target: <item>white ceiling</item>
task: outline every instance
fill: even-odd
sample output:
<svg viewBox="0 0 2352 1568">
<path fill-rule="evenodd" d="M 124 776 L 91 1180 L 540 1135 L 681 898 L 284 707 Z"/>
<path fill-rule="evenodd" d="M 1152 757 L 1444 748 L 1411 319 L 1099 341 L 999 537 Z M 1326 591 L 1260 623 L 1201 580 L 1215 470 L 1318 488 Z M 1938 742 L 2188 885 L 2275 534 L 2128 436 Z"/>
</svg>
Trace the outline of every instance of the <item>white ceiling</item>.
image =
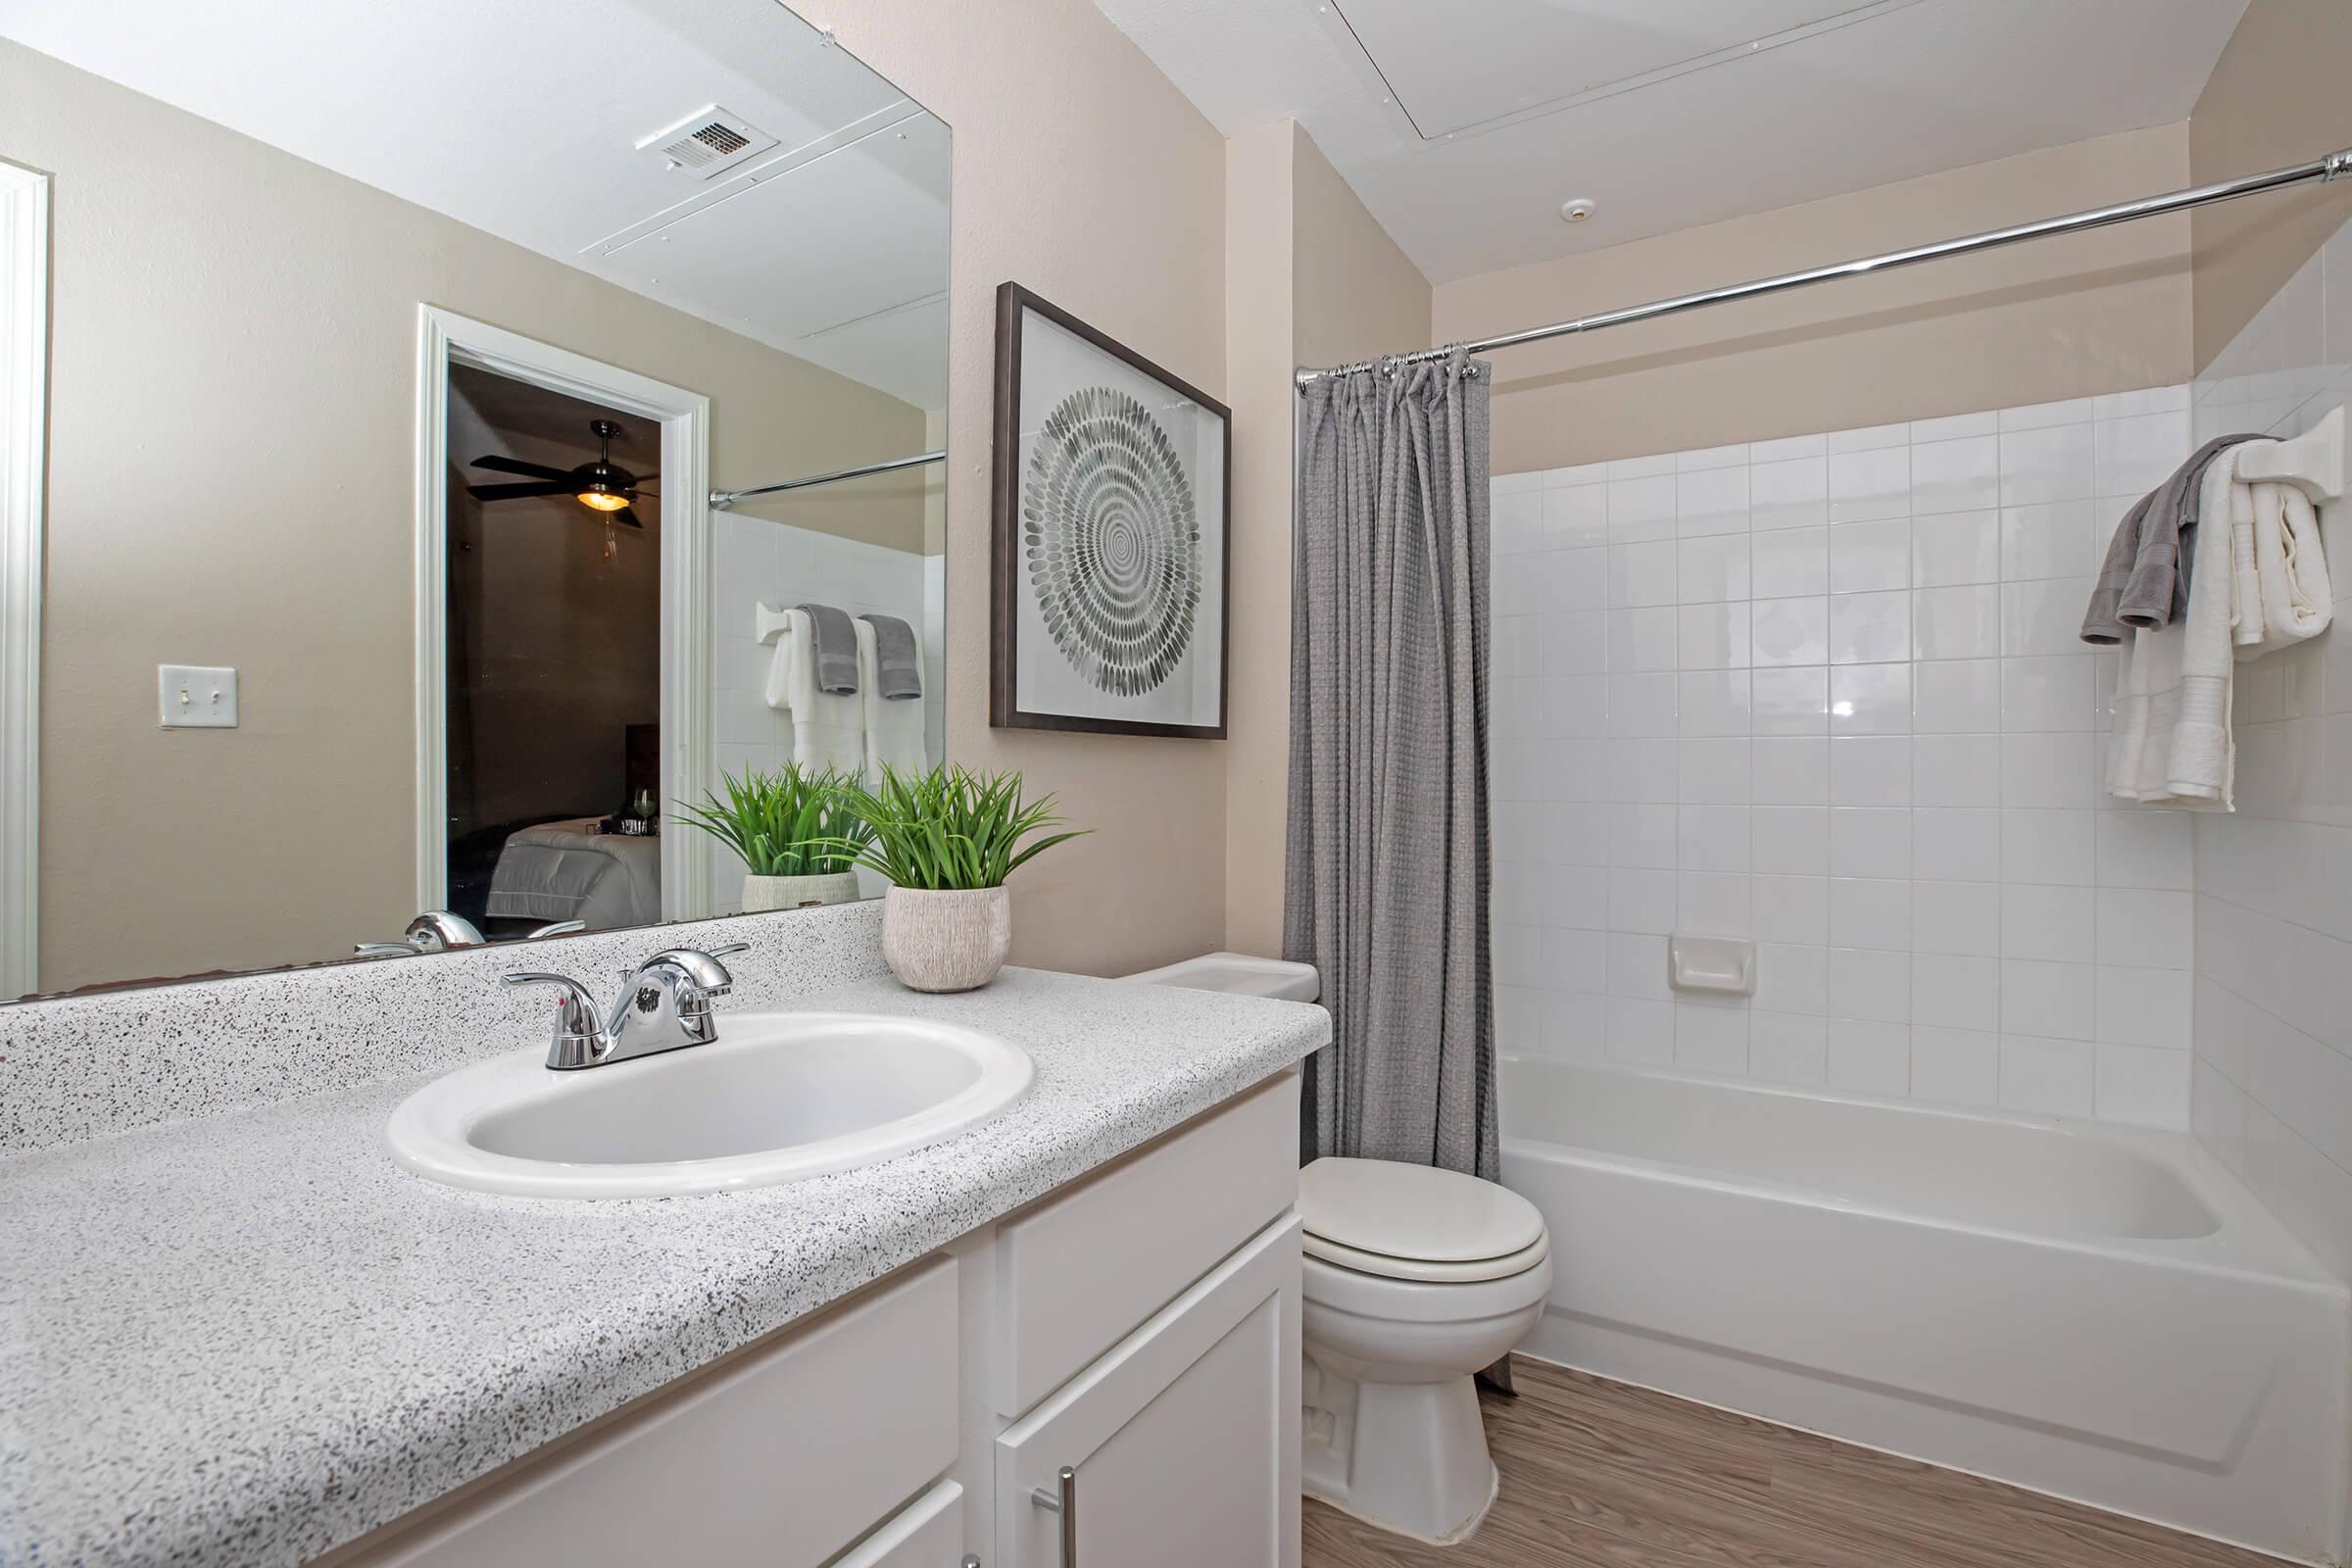
<svg viewBox="0 0 2352 1568">
<path fill-rule="evenodd" d="M 2083 139 L 2185 119 L 2247 0 L 1095 0 L 1225 134 L 1290 116 L 1297 117 L 1392 235 L 1435 283 Z M 1561 203 L 1580 196 L 1598 202 L 1598 216 L 1574 226 L 1559 219 Z"/>
<path fill-rule="evenodd" d="M 945 405 L 949 206 L 948 128 L 774 0 L 568 0 L 563 7 L 474 0 L 216 0 L 174 9 L 146 0 L 0 0 L 0 35 L 930 409 Z M 672 171 L 636 143 L 715 103 L 778 141 L 709 181 Z"/>
</svg>

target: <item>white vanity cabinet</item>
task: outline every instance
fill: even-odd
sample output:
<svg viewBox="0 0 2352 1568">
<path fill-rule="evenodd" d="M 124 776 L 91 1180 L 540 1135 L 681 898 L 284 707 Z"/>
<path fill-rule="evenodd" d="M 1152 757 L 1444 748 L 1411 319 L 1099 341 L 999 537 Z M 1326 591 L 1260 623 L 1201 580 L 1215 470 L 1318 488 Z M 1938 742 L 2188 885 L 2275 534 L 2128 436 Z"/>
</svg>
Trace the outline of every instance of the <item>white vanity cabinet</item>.
<svg viewBox="0 0 2352 1568">
<path fill-rule="evenodd" d="M 952 1480 L 935 1486 L 835 1563 L 831 1568 L 938 1568 L 965 1561 L 962 1544 L 964 1533 L 963 1489 Z"/>
<path fill-rule="evenodd" d="M 1299 1529 L 1299 1230 L 1296 1214 L 1298 1076 L 1288 1072 L 882 1282 L 323 1561 L 368 1568 L 473 1568 L 544 1562 L 574 1568 L 637 1568 L 662 1561 L 713 1568 L 1298 1568 Z M 1063 1497 L 1074 1501 L 1075 1560 L 1063 1557 Z"/>
<path fill-rule="evenodd" d="M 1265 1231 L 996 1441 L 996 1561 L 1009 1568 L 1196 1568 L 1203 1564 L 1296 1564 L 1299 1527 L 1298 1221 L 1294 1217 Z"/>
<path fill-rule="evenodd" d="M 706 1568 L 825 1562 L 956 1464 L 959 1438 L 955 1396 L 959 1297 L 955 1263 L 932 1258 L 799 1332 L 768 1342 L 604 1425 L 450 1507 L 369 1561 L 390 1568 L 483 1568 L 541 1561 L 589 1567 L 687 1560 Z"/>
</svg>

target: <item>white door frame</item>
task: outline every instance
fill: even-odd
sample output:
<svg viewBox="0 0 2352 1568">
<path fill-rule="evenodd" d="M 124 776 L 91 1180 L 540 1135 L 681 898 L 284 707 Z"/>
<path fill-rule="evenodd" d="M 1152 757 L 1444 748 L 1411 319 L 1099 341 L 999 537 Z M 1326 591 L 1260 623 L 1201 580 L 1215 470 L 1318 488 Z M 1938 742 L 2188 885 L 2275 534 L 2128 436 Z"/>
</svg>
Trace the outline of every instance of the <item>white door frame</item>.
<svg viewBox="0 0 2352 1568">
<path fill-rule="evenodd" d="M 416 906 L 419 910 L 447 907 L 447 386 L 452 365 L 468 366 L 661 421 L 661 762 L 663 817 L 676 821 L 680 803 L 699 803 L 709 785 L 711 752 L 710 521 L 709 506 L 710 403 L 706 397 L 426 304 L 419 307 L 416 568 Z M 680 833 L 662 855 L 662 918 L 669 920 L 697 917 L 709 910 L 708 855 L 693 853 Z"/>
<path fill-rule="evenodd" d="M 39 713 L 43 594 L 50 176 L 0 161 L 0 1001 L 38 991 Z"/>
</svg>

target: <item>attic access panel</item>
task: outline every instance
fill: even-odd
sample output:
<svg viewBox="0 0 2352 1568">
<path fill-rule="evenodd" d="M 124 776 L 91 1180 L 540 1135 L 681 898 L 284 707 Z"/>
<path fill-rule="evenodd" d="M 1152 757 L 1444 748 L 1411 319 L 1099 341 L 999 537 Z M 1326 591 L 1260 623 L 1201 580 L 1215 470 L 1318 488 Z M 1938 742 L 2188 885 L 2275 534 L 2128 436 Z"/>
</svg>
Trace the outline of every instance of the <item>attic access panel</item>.
<svg viewBox="0 0 2352 1568">
<path fill-rule="evenodd" d="M 1330 0 L 1322 14 L 1403 131 L 1424 142 L 1461 135 L 1691 71 L 1720 65 L 1917 4 L 1920 0 L 1741 0 L 1736 7 L 1717 0 L 1483 0 L 1475 6 L 1430 7 L 1425 0 Z"/>
</svg>

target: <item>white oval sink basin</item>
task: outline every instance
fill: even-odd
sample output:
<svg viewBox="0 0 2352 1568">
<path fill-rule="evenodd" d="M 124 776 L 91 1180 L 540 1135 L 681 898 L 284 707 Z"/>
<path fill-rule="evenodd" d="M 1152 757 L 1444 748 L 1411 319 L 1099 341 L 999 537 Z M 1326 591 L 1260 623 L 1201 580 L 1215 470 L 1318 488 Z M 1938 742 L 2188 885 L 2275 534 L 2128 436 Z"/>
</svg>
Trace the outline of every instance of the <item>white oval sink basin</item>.
<svg viewBox="0 0 2352 1568">
<path fill-rule="evenodd" d="M 793 1012 L 721 1014 L 716 1042 L 603 1066 L 560 1072 L 546 1068 L 544 1046 L 511 1053 L 458 1070 L 420 1089 L 394 1111 L 386 1133 L 395 1160 L 413 1172 L 451 1185 L 510 1195 L 578 1199 L 673 1196 L 783 1183 L 859 1166 L 954 1136 L 1000 1110 L 1026 1090 L 1034 1069 L 1027 1054 L 1001 1038 L 955 1026 L 884 1015 Z"/>
</svg>

